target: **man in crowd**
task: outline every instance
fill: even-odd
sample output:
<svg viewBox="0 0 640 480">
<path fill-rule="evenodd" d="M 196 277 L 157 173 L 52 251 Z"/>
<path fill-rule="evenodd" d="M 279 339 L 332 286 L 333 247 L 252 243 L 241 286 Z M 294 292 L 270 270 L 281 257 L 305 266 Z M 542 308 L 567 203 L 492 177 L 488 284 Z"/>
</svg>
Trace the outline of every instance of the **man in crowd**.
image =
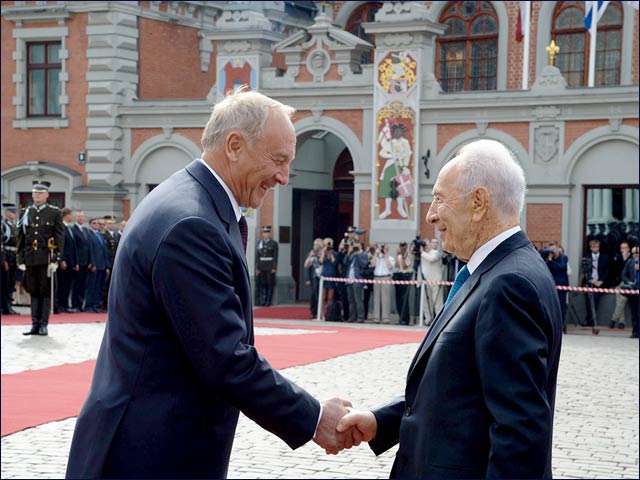
<svg viewBox="0 0 640 480">
<path fill-rule="evenodd" d="M 294 109 L 255 92 L 238 89 L 216 104 L 202 136 L 203 155 L 159 185 L 140 203 L 130 219 L 116 258 L 107 323 L 89 395 L 76 422 L 67 471 L 67 478 L 226 478 L 239 411 L 281 438 L 294 450 L 312 439 L 327 451 L 334 453 L 359 441 L 353 434 L 339 434 L 335 428 L 351 403 L 335 398 L 322 403 L 272 368 L 255 348 L 249 273 L 245 257 L 247 225 L 239 207 L 259 208 L 271 188 L 288 183 L 290 164 L 296 152 L 296 133 L 290 119 Z"/>
<path fill-rule="evenodd" d="M 612 285 L 619 288 L 623 286 L 622 274 L 627 262 L 631 257 L 631 250 L 628 242 L 626 238 L 619 243 L 619 252 L 616 253 L 613 262 L 612 276 L 613 280 Z M 616 301 L 613 315 L 609 323 L 609 327 L 612 328 L 617 327 L 621 329 L 625 327 L 625 313 L 627 302 L 627 296 L 616 292 L 615 297 Z"/>
<path fill-rule="evenodd" d="M 368 263 L 368 257 L 362 246 L 361 242 L 353 240 L 354 242 L 346 242 L 347 251 L 343 261 L 344 267 L 345 277 L 351 280 L 362 280 L 362 273 Z M 365 316 L 363 298 L 363 283 L 354 281 L 346 283 L 348 302 L 350 306 L 347 321 L 352 322 L 364 323 Z"/>
<path fill-rule="evenodd" d="M 119 241 L 119 235 L 116 224 L 116 220 L 114 216 L 109 215 L 104 217 L 105 227 L 101 232 L 107 246 L 109 253 L 109 264 L 113 266 Z M 103 305 L 105 309 L 108 307 L 108 297 L 112 274 L 108 274 L 105 280 L 103 288 Z"/>
<path fill-rule="evenodd" d="M 9 203 L 3 203 L 4 211 L 4 216 L 2 222 L 2 281 L 1 314 L 15 314 L 19 313 L 12 308 L 12 299 L 16 281 L 16 271 L 17 265 L 16 261 L 17 245 L 17 230 L 16 226 L 17 212 L 17 208 L 15 204 Z"/>
<path fill-rule="evenodd" d="M 24 332 L 24 335 L 48 335 L 48 322 L 51 311 L 52 293 L 52 282 L 55 276 L 59 254 L 64 248 L 64 226 L 60 209 L 48 203 L 50 182 L 41 180 L 33 180 L 32 193 L 33 204 L 27 207 L 21 212 L 18 224 L 17 255 L 18 267 L 24 272 L 23 285 L 26 291 L 30 294 L 32 325 L 29 331 Z"/>
<path fill-rule="evenodd" d="M 437 238 L 425 241 L 425 245 L 420 247 L 422 279 L 433 282 L 436 281 L 441 281 L 443 276 L 443 268 L 442 253 L 439 247 L 439 242 Z M 430 325 L 433 320 L 444 304 L 444 298 L 442 286 L 435 284 L 428 284 L 425 288 L 426 300 L 425 298 L 423 311 L 426 324 Z M 455 274 L 451 280 L 455 279 Z"/>
<path fill-rule="evenodd" d="M 598 239 L 589 241 L 590 255 L 582 259 L 581 285 L 586 287 L 605 288 L 609 286 L 610 274 L 610 264 L 608 254 L 601 252 L 601 243 Z M 592 326 L 596 325 L 597 310 L 602 293 L 585 293 L 586 307 L 586 318 L 582 325 L 585 326 Z"/>
<path fill-rule="evenodd" d="M 338 425 L 339 432 L 356 425 L 377 455 L 400 443 L 391 474 L 395 478 L 552 478 L 552 435 L 556 382 L 562 336 L 561 314 L 553 280 L 547 267 L 518 224 L 525 194 L 525 180 L 523 170 L 503 145 L 493 140 L 480 140 L 464 146 L 441 170 L 433 189 L 433 199 L 426 220 L 438 228 L 444 249 L 468 263 L 459 272 L 444 307 L 428 332 L 410 366 L 404 395 L 372 411 L 351 411 Z"/>
<path fill-rule="evenodd" d="M 76 258 L 78 269 L 73 272 L 72 289 L 71 295 L 72 303 L 72 309 L 79 311 L 84 311 L 88 277 L 90 266 L 90 252 L 89 241 L 87 237 L 88 230 L 85 226 L 85 213 L 81 210 L 73 212 L 75 220 L 72 230 L 73 237 L 76 245 Z"/>
<path fill-rule="evenodd" d="M 271 238 L 271 226 L 267 225 L 262 228 L 262 239 L 258 242 L 256 256 L 256 273 L 258 296 L 258 306 L 270 306 L 272 301 L 272 297 L 276 281 L 276 276 L 278 257 L 278 243 Z"/>
<path fill-rule="evenodd" d="M 58 270 L 57 271 L 57 306 L 56 311 L 64 313 L 68 312 L 73 314 L 76 310 L 69 307 L 69 301 L 74 275 L 79 269 L 77 261 L 77 248 L 75 239 L 72 228 L 73 214 L 72 210 L 68 208 L 63 208 L 61 212 L 64 226 L 64 233 L 65 239 Z"/>
<path fill-rule="evenodd" d="M 93 313 L 104 313 L 103 302 L 103 291 L 106 278 L 110 271 L 111 266 L 108 247 L 101 232 L 101 223 L 105 221 L 100 218 L 90 218 L 90 229 L 87 233 L 87 237 L 89 246 L 89 256 L 90 260 L 87 284 L 87 293 L 85 303 L 85 311 Z"/>
</svg>

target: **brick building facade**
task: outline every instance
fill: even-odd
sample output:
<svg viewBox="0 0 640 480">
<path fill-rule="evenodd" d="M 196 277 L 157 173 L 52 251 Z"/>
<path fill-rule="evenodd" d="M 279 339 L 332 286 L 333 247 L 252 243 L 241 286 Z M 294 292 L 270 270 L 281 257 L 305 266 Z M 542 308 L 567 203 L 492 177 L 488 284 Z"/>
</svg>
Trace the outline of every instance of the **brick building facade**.
<svg viewBox="0 0 640 480">
<path fill-rule="evenodd" d="M 277 301 L 288 302 L 305 296 L 302 260 L 314 237 L 340 238 L 349 224 L 367 230 L 366 240 L 391 244 L 436 234 L 424 221 L 437 173 L 464 143 L 482 137 L 506 143 L 524 169 L 529 187 L 521 224 L 536 245 L 555 239 L 564 245 L 572 265 L 579 265 L 588 223 L 638 222 L 639 67 L 638 56 L 638 13 L 632 2 L 610 2 L 600 27 L 595 87 L 587 87 L 586 78 L 588 31 L 574 28 L 584 17 L 584 2 L 531 1 L 530 31 L 518 42 L 519 2 L 344 2 L 236 2 L 170 1 L 108 2 L 20 1 L 2 3 L 2 200 L 23 204 L 29 200 L 31 179 L 38 177 L 52 181 L 52 199 L 91 214 L 127 217 L 153 187 L 200 155 L 200 136 L 213 104 L 231 87 L 244 83 L 296 108 L 297 153 L 290 184 L 271 193 L 260 211 L 249 213 L 251 239 L 255 242 L 260 225 L 274 225 L 274 238 L 280 242 Z M 408 180 L 409 193 L 399 198 L 385 197 L 385 148 L 396 129 L 406 141 L 407 158 L 392 176 Z M 561 47 L 557 68 L 551 66 L 547 48 L 553 38 Z M 522 65 L 528 55 L 528 81 Z"/>
</svg>

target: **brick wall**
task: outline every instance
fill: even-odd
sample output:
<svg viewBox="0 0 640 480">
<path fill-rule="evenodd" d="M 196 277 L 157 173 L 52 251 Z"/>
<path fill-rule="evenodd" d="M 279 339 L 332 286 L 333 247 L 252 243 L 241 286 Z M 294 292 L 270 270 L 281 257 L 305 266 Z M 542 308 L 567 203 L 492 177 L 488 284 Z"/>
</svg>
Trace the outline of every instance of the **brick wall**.
<svg viewBox="0 0 640 480">
<path fill-rule="evenodd" d="M 565 143 L 564 147 L 566 151 L 579 137 L 592 130 L 599 127 L 610 124 L 605 120 L 584 120 L 582 121 L 569 121 L 565 122 Z"/>
<path fill-rule="evenodd" d="M 87 183 L 84 168 L 79 166 L 77 159 L 79 152 L 84 151 L 87 131 L 85 121 L 87 113 L 86 101 L 87 89 L 86 73 L 87 69 L 86 49 L 87 45 L 86 28 L 87 14 L 76 14 L 65 21 L 69 34 L 66 40 L 66 44 L 69 51 L 69 57 L 66 61 L 66 67 L 69 77 L 66 87 L 66 95 L 70 98 L 65 110 L 70 123 L 68 127 L 59 129 L 43 128 L 22 130 L 13 128 L 13 121 L 16 116 L 16 110 L 13 104 L 13 98 L 16 94 L 15 85 L 12 78 L 15 73 L 16 64 L 12 59 L 17 44 L 12 36 L 14 24 L 3 17 L 1 21 L 2 33 L 2 73 L 1 154 L 3 170 L 22 165 L 29 161 L 44 161 L 67 167 L 83 174 L 83 183 Z M 36 29 L 44 25 L 37 23 L 25 23 L 23 27 Z"/>
<path fill-rule="evenodd" d="M 140 18 L 140 33 L 139 96 L 141 100 L 158 99 L 198 99 L 205 98 L 216 81 L 216 54 L 214 42 L 214 50 L 211 54 L 209 70 L 201 73 L 198 31 L 193 28 L 151 20 L 144 18 Z"/>
<path fill-rule="evenodd" d="M 527 204 L 527 221 L 526 232 L 529 238 L 537 248 L 541 248 L 545 242 L 551 241 L 562 242 L 561 234 L 562 232 L 562 204 Z"/>
</svg>

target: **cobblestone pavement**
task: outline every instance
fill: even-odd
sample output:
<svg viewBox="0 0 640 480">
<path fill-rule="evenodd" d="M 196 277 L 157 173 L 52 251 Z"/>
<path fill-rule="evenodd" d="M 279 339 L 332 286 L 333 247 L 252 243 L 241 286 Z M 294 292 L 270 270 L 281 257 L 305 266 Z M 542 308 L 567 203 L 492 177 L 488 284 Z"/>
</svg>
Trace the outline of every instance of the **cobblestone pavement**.
<svg viewBox="0 0 640 480">
<path fill-rule="evenodd" d="M 554 477 L 561 478 L 639 478 L 639 410 L 638 341 L 619 336 L 571 334 L 565 335 L 559 373 L 554 436 Z M 395 449 L 377 458 L 365 445 L 334 456 L 328 456 L 312 442 L 292 452 L 281 440 L 241 415 L 231 459 L 229 478 L 388 478 Z M 321 399 L 337 395 L 352 401 L 356 407 L 373 407 L 402 392 L 406 371 L 418 344 L 399 344 L 346 355 L 307 365 L 282 369 L 283 373 Z M 50 338 L 25 338 L 20 333 L 25 327 L 2 326 L 2 374 L 15 373 L 29 369 L 84 361 L 95 357 L 105 324 L 80 324 L 76 325 L 52 325 Z M 20 431 L 2 438 L 1 478 L 63 478 L 75 417 Z M 294 342 L 296 333 L 308 333 L 318 323 L 298 322 L 299 329 L 286 331 Z M 258 327 L 256 335 L 286 333 L 276 328 Z M 359 328 L 375 328 L 366 324 Z"/>
</svg>

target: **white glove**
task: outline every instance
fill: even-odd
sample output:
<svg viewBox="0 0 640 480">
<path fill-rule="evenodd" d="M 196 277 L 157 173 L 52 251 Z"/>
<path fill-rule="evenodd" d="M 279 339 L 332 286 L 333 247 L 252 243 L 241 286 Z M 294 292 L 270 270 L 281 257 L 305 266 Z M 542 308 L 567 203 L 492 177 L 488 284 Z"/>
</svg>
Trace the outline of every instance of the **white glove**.
<svg viewBox="0 0 640 480">
<path fill-rule="evenodd" d="M 26 265 L 24 264 L 19 264 L 18 267 L 21 271 L 26 271 Z"/>
<path fill-rule="evenodd" d="M 48 266 L 47 273 L 48 271 L 48 276 L 50 276 L 54 274 L 58 267 L 58 264 L 56 263 L 50 263 Z"/>
</svg>

